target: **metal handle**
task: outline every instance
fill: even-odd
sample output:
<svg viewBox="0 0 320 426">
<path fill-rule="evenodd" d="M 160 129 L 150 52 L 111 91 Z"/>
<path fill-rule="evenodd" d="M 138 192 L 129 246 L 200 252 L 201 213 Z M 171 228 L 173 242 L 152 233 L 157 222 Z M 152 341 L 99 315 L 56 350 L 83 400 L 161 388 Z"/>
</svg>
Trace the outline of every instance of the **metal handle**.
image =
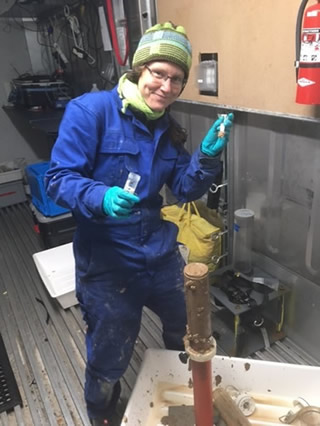
<svg viewBox="0 0 320 426">
<path fill-rule="evenodd" d="M 228 256 L 228 252 L 227 252 L 224 254 L 219 256 L 215 255 L 211 257 L 213 258 L 211 258 L 213 263 L 216 265 L 220 262 L 221 259 L 227 256 Z"/>
<path fill-rule="evenodd" d="M 221 188 L 228 185 L 228 183 L 226 182 L 224 183 L 219 185 L 213 184 L 211 186 L 209 190 L 211 193 L 215 193 Z"/>
<path fill-rule="evenodd" d="M 224 230 L 226 231 L 221 231 L 213 234 L 212 236 L 212 240 L 215 241 L 217 241 L 219 238 L 229 232 L 227 231 L 229 230 Z"/>
</svg>

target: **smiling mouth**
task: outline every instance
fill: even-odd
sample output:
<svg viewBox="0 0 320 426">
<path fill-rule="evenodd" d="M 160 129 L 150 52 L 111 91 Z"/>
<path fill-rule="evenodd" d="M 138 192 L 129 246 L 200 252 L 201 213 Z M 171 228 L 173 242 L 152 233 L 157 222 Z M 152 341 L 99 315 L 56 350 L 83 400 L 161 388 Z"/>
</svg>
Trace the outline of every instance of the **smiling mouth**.
<svg viewBox="0 0 320 426">
<path fill-rule="evenodd" d="M 168 98 L 162 95 L 157 93 L 153 93 L 155 96 L 163 100 L 166 100 Z"/>
</svg>

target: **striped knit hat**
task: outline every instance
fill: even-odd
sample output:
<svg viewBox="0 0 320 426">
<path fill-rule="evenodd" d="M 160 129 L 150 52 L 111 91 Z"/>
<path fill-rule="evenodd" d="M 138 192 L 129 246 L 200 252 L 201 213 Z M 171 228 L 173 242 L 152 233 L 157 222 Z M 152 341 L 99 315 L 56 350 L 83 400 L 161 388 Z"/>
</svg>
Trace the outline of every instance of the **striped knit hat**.
<svg viewBox="0 0 320 426">
<path fill-rule="evenodd" d="M 147 30 L 141 38 L 137 48 L 133 57 L 132 66 L 140 66 L 152 61 L 160 60 L 171 62 L 181 67 L 185 73 L 187 79 L 188 77 L 192 59 L 192 50 L 191 45 L 187 37 L 186 32 L 183 26 L 176 26 L 169 22 L 162 24 L 157 24 Z"/>
</svg>

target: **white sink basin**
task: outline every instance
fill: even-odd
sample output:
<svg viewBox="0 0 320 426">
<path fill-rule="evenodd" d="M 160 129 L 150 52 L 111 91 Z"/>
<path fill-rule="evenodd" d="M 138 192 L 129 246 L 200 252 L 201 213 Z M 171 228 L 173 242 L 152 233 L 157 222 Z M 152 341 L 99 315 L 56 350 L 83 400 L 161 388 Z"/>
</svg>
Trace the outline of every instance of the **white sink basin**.
<svg viewBox="0 0 320 426">
<path fill-rule="evenodd" d="M 233 386 L 252 397 L 256 406 L 254 413 L 247 418 L 252 425 L 263 425 L 268 426 L 283 425 L 278 418 L 286 415 L 288 411 L 294 409 L 293 401 L 302 398 L 311 405 L 320 407 L 320 394 L 319 390 L 320 378 L 320 367 L 315 367 L 219 356 L 215 356 L 212 361 L 213 383 L 213 389 L 218 385 L 222 387 Z M 188 370 L 188 365 L 181 363 L 178 357 L 179 352 L 164 350 L 148 349 L 145 353 L 145 357 L 139 374 L 124 415 L 121 426 L 162 426 L 161 418 L 168 415 L 169 406 L 188 405 L 193 405 L 193 391 L 190 387 L 191 374 Z M 306 425 L 298 420 L 293 425 Z"/>
</svg>

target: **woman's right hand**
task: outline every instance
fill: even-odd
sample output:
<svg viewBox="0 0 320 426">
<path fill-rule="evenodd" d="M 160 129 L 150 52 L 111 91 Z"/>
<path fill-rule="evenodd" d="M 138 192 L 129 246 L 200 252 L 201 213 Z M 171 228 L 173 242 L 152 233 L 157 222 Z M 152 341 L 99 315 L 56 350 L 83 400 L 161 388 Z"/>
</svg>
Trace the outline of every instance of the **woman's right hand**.
<svg viewBox="0 0 320 426">
<path fill-rule="evenodd" d="M 107 190 L 104 196 L 103 203 L 102 207 L 105 214 L 112 217 L 117 218 L 123 218 L 129 216 L 134 205 L 140 201 L 139 197 L 124 190 L 124 189 L 117 186 L 113 186 Z"/>
</svg>

